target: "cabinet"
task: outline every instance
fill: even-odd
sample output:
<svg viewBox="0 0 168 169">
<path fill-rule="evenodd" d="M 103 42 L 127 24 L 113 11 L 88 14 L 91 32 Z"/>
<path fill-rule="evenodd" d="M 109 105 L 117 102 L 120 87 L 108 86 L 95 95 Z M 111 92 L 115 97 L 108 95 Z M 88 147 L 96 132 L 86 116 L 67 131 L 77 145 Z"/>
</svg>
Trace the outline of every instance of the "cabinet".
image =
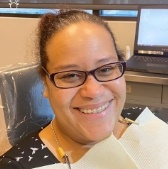
<svg viewBox="0 0 168 169">
<path fill-rule="evenodd" d="M 126 103 L 126 107 L 131 105 L 132 106 L 134 105 L 142 107 L 146 107 L 146 106 L 157 109 L 158 110 L 167 109 L 167 114 L 168 112 L 168 75 L 157 74 L 147 73 L 143 73 L 130 71 L 126 71 L 125 74 L 126 83 L 127 87 L 127 92 Z"/>
<path fill-rule="evenodd" d="M 163 85 L 163 94 L 162 98 L 163 98 L 162 102 L 163 104 L 167 104 L 168 106 L 168 85 L 166 86 L 167 85 Z"/>
</svg>

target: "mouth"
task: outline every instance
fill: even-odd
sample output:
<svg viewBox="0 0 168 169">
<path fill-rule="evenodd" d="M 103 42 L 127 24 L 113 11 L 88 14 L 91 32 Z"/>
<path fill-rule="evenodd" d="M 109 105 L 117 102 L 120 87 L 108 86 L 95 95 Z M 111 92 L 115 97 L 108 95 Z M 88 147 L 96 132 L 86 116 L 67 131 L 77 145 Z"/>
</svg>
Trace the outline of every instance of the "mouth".
<svg viewBox="0 0 168 169">
<path fill-rule="evenodd" d="M 90 109 L 84 108 L 78 108 L 79 111 L 85 114 L 97 114 L 102 112 L 109 106 L 110 102 L 108 102 L 103 105 L 97 108 Z"/>
</svg>

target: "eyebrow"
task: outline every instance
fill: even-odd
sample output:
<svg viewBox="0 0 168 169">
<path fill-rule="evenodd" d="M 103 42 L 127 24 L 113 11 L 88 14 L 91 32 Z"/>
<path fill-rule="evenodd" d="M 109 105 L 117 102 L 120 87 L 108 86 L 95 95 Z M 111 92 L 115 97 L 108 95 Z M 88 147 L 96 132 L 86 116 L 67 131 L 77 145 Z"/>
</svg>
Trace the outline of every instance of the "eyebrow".
<svg viewBox="0 0 168 169">
<path fill-rule="evenodd" d="M 107 62 L 117 62 L 118 61 L 118 57 L 116 58 L 115 57 L 110 55 L 110 56 L 103 58 L 97 61 L 97 63 L 101 64 L 100 63 L 107 63 Z M 117 60 L 116 60 L 117 59 Z"/>
<path fill-rule="evenodd" d="M 72 69 L 76 69 L 80 67 L 76 64 L 69 64 L 67 65 L 61 65 L 55 68 L 54 70 L 57 71 L 65 70 Z"/>
<path fill-rule="evenodd" d="M 80 68 L 79 65 L 75 64 L 68 64 L 66 65 L 61 65 L 55 68 L 54 70 L 60 72 L 58 71 L 66 70 L 70 70 L 74 69 L 75 70 Z M 119 61 L 117 60 L 115 60 L 117 59 L 113 56 L 107 56 L 109 57 L 105 57 L 97 61 L 96 60 L 96 64 L 106 64 L 112 62 L 110 63 L 115 62 Z"/>
</svg>

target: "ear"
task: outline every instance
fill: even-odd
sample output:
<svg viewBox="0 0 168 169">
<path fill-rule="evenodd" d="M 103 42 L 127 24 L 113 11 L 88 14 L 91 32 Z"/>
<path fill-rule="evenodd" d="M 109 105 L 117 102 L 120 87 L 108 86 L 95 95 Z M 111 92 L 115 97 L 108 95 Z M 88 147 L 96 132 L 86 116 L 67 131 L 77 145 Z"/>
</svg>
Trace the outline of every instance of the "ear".
<svg viewBox="0 0 168 169">
<path fill-rule="evenodd" d="M 48 98 L 48 91 L 46 86 L 44 86 L 43 95 L 44 97 Z"/>
<path fill-rule="evenodd" d="M 48 98 L 48 89 L 46 79 L 43 79 L 44 87 L 43 92 L 43 96 L 47 98 Z"/>
</svg>

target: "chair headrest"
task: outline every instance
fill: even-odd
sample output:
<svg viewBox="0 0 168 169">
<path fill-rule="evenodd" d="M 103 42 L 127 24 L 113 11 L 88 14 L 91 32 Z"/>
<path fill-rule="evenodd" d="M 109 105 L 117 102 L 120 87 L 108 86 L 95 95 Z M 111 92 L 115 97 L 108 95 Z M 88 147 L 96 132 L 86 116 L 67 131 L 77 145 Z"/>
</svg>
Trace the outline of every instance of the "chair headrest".
<svg viewBox="0 0 168 169">
<path fill-rule="evenodd" d="M 12 145 L 16 144 L 20 139 L 33 132 L 40 129 L 40 128 L 48 123 L 53 117 L 53 113 L 49 103 L 47 99 L 43 97 L 43 84 L 41 79 L 38 74 L 37 69 L 37 64 L 23 64 L 19 65 L 15 65 L 7 68 L 0 69 L 0 91 L 3 109 L 4 117 L 8 139 L 11 144 Z"/>
</svg>

